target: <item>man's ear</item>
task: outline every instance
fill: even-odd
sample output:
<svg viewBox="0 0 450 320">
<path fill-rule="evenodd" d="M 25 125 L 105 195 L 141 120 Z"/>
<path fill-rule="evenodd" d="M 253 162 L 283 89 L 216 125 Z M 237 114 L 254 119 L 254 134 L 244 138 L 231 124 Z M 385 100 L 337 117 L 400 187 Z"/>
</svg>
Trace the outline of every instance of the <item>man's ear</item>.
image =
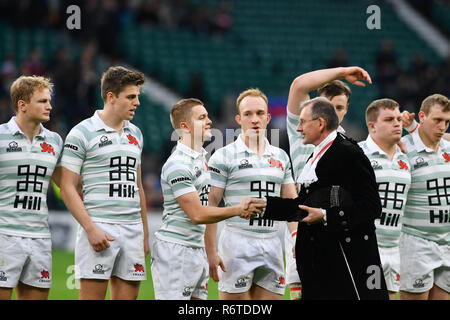
<svg viewBox="0 0 450 320">
<path fill-rule="evenodd" d="M 271 115 L 269 112 L 267 115 L 267 124 L 269 124 L 271 120 Z"/>
<path fill-rule="evenodd" d="M 239 114 L 235 116 L 235 120 L 240 126 L 241 124 L 241 118 Z"/>
<path fill-rule="evenodd" d="M 373 121 L 369 121 L 367 124 L 367 125 L 369 132 L 375 131 L 375 123 Z"/>
<path fill-rule="evenodd" d="M 18 110 L 22 111 L 23 112 L 27 111 L 26 110 L 26 102 L 23 100 L 18 100 L 17 105 L 18 106 Z"/>
<path fill-rule="evenodd" d="M 187 122 L 186 121 L 182 121 L 181 123 L 180 121 L 180 129 L 184 130 L 188 130 L 188 132 L 190 128 Z"/>
<path fill-rule="evenodd" d="M 420 123 L 421 125 L 425 119 L 426 115 L 425 112 L 421 111 L 418 113 L 418 115 Z"/>
</svg>

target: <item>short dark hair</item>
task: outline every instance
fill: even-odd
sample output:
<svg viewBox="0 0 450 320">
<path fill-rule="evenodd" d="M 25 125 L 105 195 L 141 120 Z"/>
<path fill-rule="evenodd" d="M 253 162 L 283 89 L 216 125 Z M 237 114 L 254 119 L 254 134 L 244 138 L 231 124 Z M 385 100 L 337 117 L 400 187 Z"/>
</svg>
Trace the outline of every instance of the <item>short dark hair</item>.
<svg viewBox="0 0 450 320">
<path fill-rule="evenodd" d="M 367 108 L 366 111 L 366 125 L 370 122 L 376 122 L 381 108 L 386 109 L 395 110 L 393 109 L 399 108 L 399 104 L 394 100 L 387 98 L 381 98 L 383 99 L 378 99 L 371 102 Z"/>
<path fill-rule="evenodd" d="M 340 80 L 334 80 L 317 89 L 317 92 L 318 96 L 323 96 L 329 99 L 330 100 L 334 98 L 336 96 L 342 95 L 343 94 L 347 96 L 348 100 L 350 99 L 352 93 L 350 87 Z"/>
<path fill-rule="evenodd" d="M 326 126 L 327 130 L 332 131 L 337 129 L 339 125 L 339 119 L 335 110 L 334 106 L 327 98 L 323 97 L 316 97 L 316 98 L 306 101 L 300 106 L 303 108 L 311 104 L 311 115 L 313 119 L 322 118 L 326 121 Z"/>
<path fill-rule="evenodd" d="M 112 91 L 117 97 L 125 87 L 129 85 L 134 85 L 139 86 L 143 85 L 145 81 L 145 77 L 143 73 L 138 71 L 133 71 L 125 68 L 121 66 L 113 66 L 115 67 L 110 67 L 107 71 L 103 73 L 101 80 L 101 93 L 103 101 L 106 103 L 107 97 L 107 93 Z"/>
</svg>

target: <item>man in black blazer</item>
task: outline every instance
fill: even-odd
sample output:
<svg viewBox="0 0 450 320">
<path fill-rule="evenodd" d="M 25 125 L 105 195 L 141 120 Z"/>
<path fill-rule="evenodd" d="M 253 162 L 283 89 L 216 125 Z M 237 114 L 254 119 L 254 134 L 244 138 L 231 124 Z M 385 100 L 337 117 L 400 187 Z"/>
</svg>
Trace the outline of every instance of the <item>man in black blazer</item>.
<svg viewBox="0 0 450 320">
<path fill-rule="evenodd" d="M 303 143 L 315 145 L 313 153 L 307 162 L 298 181 L 301 185 L 298 199 L 282 199 L 274 197 L 267 197 L 267 207 L 264 215 L 265 219 L 288 221 L 299 221 L 295 251 L 296 255 L 297 268 L 303 287 L 302 299 L 384 299 L 389 300 L 381 265 L 376 238 L 374 221 L 381 213 L 381 203 L 377 189 L 374 172 L 369 161 L 355 141 L 349 139 L 337 132 L 338 120 L 334 107 L 326 98 L 319 97 L 303 103 L 297 131 L 303 133 Z"/>
</svg>

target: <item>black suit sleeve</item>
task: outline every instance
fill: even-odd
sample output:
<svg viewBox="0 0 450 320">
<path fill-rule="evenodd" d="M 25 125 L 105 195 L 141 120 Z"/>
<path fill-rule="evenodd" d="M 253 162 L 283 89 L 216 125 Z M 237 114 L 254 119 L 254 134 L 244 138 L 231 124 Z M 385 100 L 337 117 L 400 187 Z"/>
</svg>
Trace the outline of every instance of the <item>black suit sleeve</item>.
<svg viewBox="0 0 450 320">
<path fill-rule="evenodd" d="M 345 206 L 334 207 L 327 210 L 327 222 L 329 230 L 339 232 L 350 231 L 366 227 L 374 226 L 374 220 L 380 216 L 382 208 L 377 186 L 374 172 L 370 162 L 358 145 L 352 145 L 344 148 L 344 152 L 339 153 L 340 160 L 339 165 L 340 174 L 344 175 L 340 181 L 344 182 L 340 185 L 347 190 L 351 194 L 352 204 L 349 206 Z"/>
</svg>

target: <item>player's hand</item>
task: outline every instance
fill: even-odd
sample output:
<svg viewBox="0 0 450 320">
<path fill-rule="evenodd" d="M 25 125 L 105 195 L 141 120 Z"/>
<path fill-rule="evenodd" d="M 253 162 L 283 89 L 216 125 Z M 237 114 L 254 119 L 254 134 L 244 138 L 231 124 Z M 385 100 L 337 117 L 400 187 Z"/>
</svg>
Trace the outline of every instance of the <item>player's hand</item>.
<svg viewBox="0 0 450 320">
<path fill-rule="evenodd" d="M 88 230 L 86 230 L 88 237 L 88 239 L 91 245 L 96 252 L 100 252 L 109 248 L 110 246 L 109 242 L 115 240 L 115 239 L 109 236 L 104 232 L 97 227 L 95 225 L 92 229 Z"/>
<path fill-rule="evenodd" d="M 226 269 L 222 260 L 220 256 L 216 253 L 216 254 L 210 257 L 211 256 L 208 256 L 209 270 L 210 277 L 216 282 L 220 281 L 219 280 L 218 269 L 219 266 L 221 268 L 223 272 L 226 272 Z"/>
<path fill-rule="evenodd" d="M 407 154 L 407 151 L 405 145 L 402 141 L 399 141 L 397 144 L 400 149 L 402 153 Z"/>
<path fill-rule="evenodd" d="M 402 125 L 403 128 L 406 128 L 412 124 L 414 120 L 415 113 L 411 113 L 405 110 L 401 113 Z"/>
<path fill-rule="evenodd" d="M 241 209 L 240 217 L 245 219 L 249 219 L 254 215 L 262 213 L 264 208 L 266 207 L 266 203 L 263 199 L 246 197 L 240 203 Z"/>
<path fill-rule="evenodd" d="M 347 81 L 355 85 L 362 86 L 366 86 L 366 84 L 362 81 L 365 81 L 372 85 L 372 81 L 370 76 L 367 71 L 359 67 L 353 66 L 355 67 L 345 67 L 343 70 L 343 74 L 342 78 L 343 78 Z"/>
<path fill-rule="evenodd" d="M 308 212 L 308 215 L 300 221 L 303 222 L 304 222 L 308 224 L 313 224 L 323 221 L 324 215 L 321 208 L 312 208 L 307 206 L 301 205 L 299 205 L 299 208 Z"/>
</svg>

